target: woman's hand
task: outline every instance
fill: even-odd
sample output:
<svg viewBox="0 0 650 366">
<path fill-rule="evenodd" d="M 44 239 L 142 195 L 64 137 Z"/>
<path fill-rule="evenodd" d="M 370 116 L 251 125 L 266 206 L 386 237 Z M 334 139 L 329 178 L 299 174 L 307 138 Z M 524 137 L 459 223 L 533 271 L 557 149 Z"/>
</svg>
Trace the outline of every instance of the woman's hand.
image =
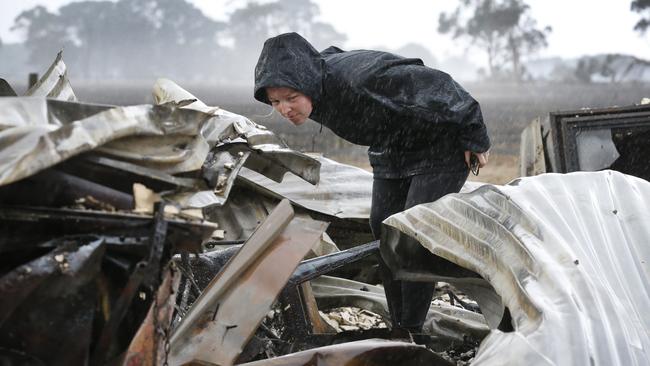
<svg viewBox="0 0 650 366">
<path fill-rule="evenodd" d="M 488 151 L 481 153 L 477 153 L 469 151 L 465 151 L 464 154 L 466 164 L 470 170 L 471 168 L 471 155 L 473 154 L 478 160 L 478 168 L 482 168 L 488 164 L 489 156 L 489 151 Z"/>
</svg>

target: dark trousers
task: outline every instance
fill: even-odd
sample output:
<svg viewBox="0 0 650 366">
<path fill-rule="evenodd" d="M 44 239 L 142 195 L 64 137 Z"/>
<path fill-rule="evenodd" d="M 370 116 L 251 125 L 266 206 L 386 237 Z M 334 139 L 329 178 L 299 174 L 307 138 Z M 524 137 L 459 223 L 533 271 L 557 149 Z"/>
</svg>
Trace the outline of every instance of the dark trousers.
<svg viewBox="0 0 650 366">
<path fill-rule="evenodd" d="M 423 174 L 401 179 L 385 179 L 375 178 L 373 182 L 372 201 L 370 221 L 372 231 L 375 238 L 380 238 L 382 221 L 392 215 L 422 203 L 432 202 L 449 193 L 458 193 L 467 179 L 468 171 L 462 172 L 446 172 Z M 415 332 L 420 332 L 429 309 L 435 287 L 435 283 L 403 281 L 396 280 L 386 264 L 381 259 L 379 265 L 393 326 L 405 328 Z"/>
</svg>

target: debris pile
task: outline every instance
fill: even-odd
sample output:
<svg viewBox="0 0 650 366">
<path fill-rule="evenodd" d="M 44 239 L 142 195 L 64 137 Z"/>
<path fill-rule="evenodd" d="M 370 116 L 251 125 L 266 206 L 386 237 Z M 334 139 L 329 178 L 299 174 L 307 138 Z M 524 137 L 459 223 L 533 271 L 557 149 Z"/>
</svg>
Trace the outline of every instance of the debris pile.
<svg viewBox="0 0 650 366">
<path fill-rule="evenodd" d="M 520 176 L 531 176 L 549 172 L 565 173 L 579 171 L 597 171 L 609 169 L 638 177 L 650 181 L 650 167 L 645 158 L 650 151 L 647 142 L 650 137 L 650 104 L 644 102 L 647 98 L 643 98 L 640 104 L 629 106 L 601 108 L 585 108 L 578 110 L 556 111 L 549 113 L 547 117 L 534 119 L 521 133 L 520 146 Z"/>
<path fill-rule="evenodd" d="M 153 365 L 177 364 L 310 365 L 403 365 L 590 364 L 647 365 L 650 345 L 647 286 L 650 186 L 645 180 L 610 171 L 524 178 L 506 186 L 466 185 L 463 191 L 391 216 L 383 224 L 382 256 L 398 279 L 437 282 L 436 295 L 428 311 L 423 334 L 414 335 L 391 325 L 385 296 L 374 272 L 380 241 L 373 241 L 368 222 L 372 176 L 363 170 L 289 149 L 274 133 L 240 115 L 206 105 L 169 80 L 159 79 L 154 86 L 154 104 L 123 107 L 77 102 L 59 55 L 44 77 L 21 98 L 0 78 L 0 205 L 0 364 L 108 364 Z M 393 252 L 409 252 L 414 260 L 402 264 Z"/>
<path fill-rule="evenodd" d="M 346 331 L 365 330 L 376 328 L 387 328 L 386 322 L 382 318 L 381 316 L 370 311 L 354 307 L 343 307 L 339 308 L 331 309 L 325 312 L 319 310 L 319 313 L 327 323 L 329 325 L 336 330 L 337 333 Z"/>
<path fill-rule="evenodd" d="M 379 242 L 373 242 L 368 223 L 372 177 L 367 171 L 291 150 L 274 133 L 242 116 L 214 107 L 209 107 L 169 80 L 159 79 L 153 88 L 155 104 L 122 107 L 79 102 L 66 75 L 66 68 L 60 54 L 41 80 L 20 98 L 3 79 L 0 103 L 0 293 L 3 298 L 0 320 L 0 360 L 7 363 L 64 364 L 173 364 L 203 362 L 223 365 L 266 359 L 343 342 L 372 338 L 409 339 L 392 335 L 385 320 L 389 318 L 382 288 L 330 275 L 378 281 L 372 271 Z M 409 351 L 412 346 L 385 343 L 386 349 Z M 417 348 L 422 357 L 440 359 L 436 354 Z M 321 317 L 322 309 L 339 309 Z"/>
<path fill-rule="evenodd" d="M 432 300 L 432 304 L 442 306 L 446 306 L 448 305 L 481 313 L 477 302 L 469 297 L 464 293 L 455 288 L 448 283 L 444 282 L 437 282 L 435 289 L 434 296 Z"/>
<path fill-rule="evenodd" d="M 466 366 L 471 364 L 478 348 L 477 346 L 465 351 L 463 347 L 460 350 L 456 349 L 452 349 L 448 351 L 443 351 L 440 355 L 446 360 L 451 362 L 457 366 Z"/>
<path fill-rule="evenodd" d="M 206 242 L 224 240 L 228 227 L 205 215 L 203 208 L 221 204 L 226 200 L 238 170 L 248 163 L 276 179 L 289 171 L 313 183 L 318 182 L 319 160 L 289 149 L 273 134 L 243 117 L 215 108 L 208 108 L 170 81 L 160 79 L 154 88 L 156 104 L 125 107 L 79 103 L 66 76 L 66 68 L 59 55 L 44 77 L 22 97 L 18 97 L 3 79 L 3 96 L 0 100 L 0 245 L 1 255 L 0 292 L 4 298 L 0 323 L 0 358 L 11 363 L 26 360 L 48 364 L 102 364 L 121 359 L 143 358 L 153 363 L 168 358 L 164 350 L 171 334 L 171 322 L 180 278 L 179 267 L 169 260 L 176 254 L 186 259 L 191 253 L 202 253 Z"/>
</svg>

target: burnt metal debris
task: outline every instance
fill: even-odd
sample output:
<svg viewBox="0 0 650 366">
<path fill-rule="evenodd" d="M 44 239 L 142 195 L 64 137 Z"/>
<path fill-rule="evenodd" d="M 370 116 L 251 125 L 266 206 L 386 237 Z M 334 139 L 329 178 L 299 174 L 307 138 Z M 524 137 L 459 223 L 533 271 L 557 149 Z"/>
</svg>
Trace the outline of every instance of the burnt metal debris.
<svg viewBox="0 0 650 366">
<path fill-rule="evenodd" d="M 650 137 L 650 104 L 638 104 L 633 106 L 585 109 L 549 113 L 547 118 L 535 120 L 522 132 L 520 150 L 520 176 L 530 176 L 548 172 L 565 173 L 579 171 L 595 171 L 611 169 L 650 181 L 650 169 L 646 157 L 650 151 L 647 142 Z"/>
<path fill-rule="evenodd" d="M 262 173 L 280 181 L 284 172 L 291 171 L 313 183 L 318 182 L 319 161 L 287 148 L 274 134 L 244 117 L 216 108 L 199 108 L 196 99 L 161 102 L 161 95 L 169 98 L 184 91 L 166 80 L 156 85 L 158 105 L 122 107 L 79 103 L 68 78 L 60 53 L 45 75 L 27 92 L 28 97 L 18 97 L 3 79 L 0 102 L 0 266 L 0 293 L 3 297 L 0 320 L 0 359 L 3 364 L 46 364 L 50 365 L 127 363 L 132 364 L 163 364 L 169 362 L 172 316 L 175 310 L 180 273 L 170 260 L 175 254 L 201 253 L 207 242 L 216 240 L 228 228 L 206 219 L 199 205 L 187 204 L 187 198 L 202 192 L 220 195 L 224 200 L 207 205 L 224 205 L 237 170 L 223 188 L 219 169 L 233 171 L 227 163 L 215 169 L 210 158 L 232 152 L 242 162 L 273 162 L 278 169 L 264 169 Z M 297 233 L 296 244 L 281 242 L 281 248 L 311 247 L 315 238 L 320 239 L 321 232 L 314 232 L 309 240 Z M 304 230 L 318 221 L 303 222 L 298 219 L 292 226 Z M 136 209 L 142 201 L 150 208 Z M 299 261 L 305 254 L 301 251 L 295 255 Z"/>
<path fill-rule="evenodd" d="M 222 365 L 232 365 L 254 332 L 270 309 L 277 295 L 284 287 L 294 269 L 324 232 L 326 224 L 312 220 L 293 219 L 293 211 L 287 200 L 281 202 L 250 238 L 203 291 L 184 317 L 174 332 L 171 339 L 171 359 L 175 365 L 193 361 L 210 362 Z"/>
<path fill-rule="evenodd" d="M 368 222 L 372 176 L 368 172 L 290 149 L 272 132 L 245 117 L 207 105 L 168 79 L 159 79 L 153 87 L 154 104 L 123 107 L 79 102 L 68 79 L 61 55 L 28 93 L 30 97 L 17 96 L 9 84 L 0 79 L 0 314 L 0 364 L 53 365 L 87 364 L 159 365 L 186 364 L 309 365 L 447 365 L 560 362 L 562 353 L 579 364 L 604 360 L 616 364 L 644 364 L 648 317 L 640 310 L 647 302 L 646 282 L 645 268 L 647 229 L 640 224 L 649 215 L 634 204 L 650 198 L 647 182 L 610 172 L 593 175 L 542 176 L 501 187 L 466 185 L 463 192 L 395 215 L 385 221 L 381 247 L 372 237 Z M 538 120 L 524 135 L 534 143 L 523 148 L 527 171 L 537 172 L 600 169 L 602 164 L 635 164 L 626 146 L 637 144 L 650 128 L 650 106 L 552 113 L 550 126 Z M 387 261 L 400 280 L 439 281 L 438 294 L 429 308 L 422 335 L 391 327 L 386 299 L 373 268 L 378 253 L 414 252 L 410 263 Z M 578 195 L 587 188 L 603 201 L 581 218 L 553 207 L 557 200 L 581 208 L 591 200 L 559 197 L 552 187 Z M 615 255 L 606 231 L 600 238 L 583 227 L 602 222 L 631 249 Z M 597 277 L 601 265 L 625 287 L 616 291 L 607 277 L 591 284 L 584 273 Z M 613 309 L 611 314 L 590 315 L 591 324 L 581 323 L 581 312 L 594 308 Z M 585 160 L 592 152 L 582 145 L 599 140 L 607 153 Z M 569 322 L 586 331 L 574 335 L 564 326 Z M 547 245 L 556 246 L 560 256 L 543 251 Z M 589 249 L 592 242 L 601 246 L 604 254 Z M 593 341 L 603 346 L 596 350 L 586 345 Z M 624 266 L 631 275 L 616 273 Z M 566 279 L 551 268 L 566 271 Z M 550 295 L 561 298 L 536 301 Z M 559 345 L 554 331 L 563 337 Z"/>
<path fill-rule="evenodd" d="M 30 97 L 17 96 L 9 84 L 2 79 L 0 105 L 0 291 L 0 361 L 4 364 L 64 365 L 75 364 L 113 364 L 146 365 L 193 363 L 231 364 L 278 356 L 339 341 L 392 336 L 388 329 L 375 329 L 338 336 L 321 317 L 314 289 L 322 275 L 357 266 L 377 253 L 378 242 L 357 246 L 371 237 L 368 222 L 370 195 L 370 173 L 292 150 L 270 131 L 242 116 L 203 103 L 169 80 L 159 79 L 154 86 L 154 105 L 120 106 L 80 103 L 67 77 L 66 67 L 60 53 L 50 68 L 26 94 Z M 395 342 L 382 348 L 411 350 L 410 343 Z M 417 347 L 418 354 L 439 358 L 422 347 Z M 322 165 L 329 176 L 318 185 Z M 268 182 L 281 182 L 290 173 L 284 186 L 271 186 Z M 286 346 L 291 338 L 298 346 Z M 408 333 L 397 337 L 409 341 Z M 349 249 L 339 252 L 337 244 Z"/>
</svg>

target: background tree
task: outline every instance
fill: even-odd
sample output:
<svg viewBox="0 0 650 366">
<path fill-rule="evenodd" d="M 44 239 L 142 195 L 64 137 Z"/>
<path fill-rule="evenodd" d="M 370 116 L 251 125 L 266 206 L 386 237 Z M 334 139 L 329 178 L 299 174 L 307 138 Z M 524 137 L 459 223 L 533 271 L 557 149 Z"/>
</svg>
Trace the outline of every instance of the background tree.
<svg viewBox="0 0 650 366">
<path fill-rule="evenodd" d="M 24 32 L 26 37 L 25 44 L 30 52 L 30 62 L 35 65 L 48 65 L 59 50 L 64 49 L 66 61 L 74 75 L 92 79 L 101 78 L 146 78 L 158 76 L 179 77 L 208 71 L 201 66 L 213 64 L 220 48 L 217 42 L 217 34 L 225 25 L 208 18 L 199 10 L 186 1 L 166 0 L 122 0 L 117 2 L 105 1 L 98 2 L 92 1 L 74 2 L 60 8 L 57 13 L 50 13 L 42 5 L 23 12 L 16 18 L 13 29 Z"/>
<path fill-rule="evenodd" d="M 439 17 L 438 31 L 443 34 L 450 34 L 454 39 L 461 38 L 468 38 L 473 45 L 486 51 L 490 77 L 494 78 L 506 74 L 519 81 L 523 76 L 522 58 L 542 48 L 547 46 L 546 35 L 552 31 L 548 26 L 541 29 L 536 28 L 536 22 L 529 14 L 530 7 L 521 0 L 461 0 L 459 6 L 451 13 L 441 13 Z"/>
<path fill-rule="evenodd" d="M 25 45 L 29 50 L 29 58 L 31 63 L 38 66 L 44 66 L 48 59 L 52 60 L 54 55 L 61 49 L 65 47 L 70 48 L 74 47 L 65 35 L 65 27 L 60 24 L 55 14 L 48 12 L 46 8 L 42 6 L 38 6 L 22 12 L 16 17 L 15 22 L 12 28 L 13 31 L 22 31 L 25 35 Z"/>
<path fill-rule="evenodd" d="M 650 0 L 633 0 L 631 3 L 631 10 L 637 13 L 642 14 L 642 18 L 638 21 L 634 27 L 634 31 L 635 30 L 641 33 L 645 33 L 647 29 L 650 25 Z"/>
<path fill-rule="evenodd" d="M 232 47 L 233 66 L 242 71 L 232 73 L 241 76 L 241 81 L 251 82 L 253 77 L 253 70 L 263 46 L 264 41 L 270 37 L 287 32 L 297 32 L 303 36 L 319 50 L 331 45 L 341 45 L 346 39 L 345 35 L 336 31 L 332 25 L 319 21 L 320 9 L 318 5 L 310 0 L 284 0 L 268 3 L 249 2 L 245 7 L 236 10 L 230 15 L 227 34 Z"/>
<path fill-rule="evenodd" d="M 285 0 L 268 3 L 247 2 L 243 8 L 233 11 L 228 23 L 213 21 L 186 0 L 120 0 L 116 1 L 84 1 L 67 4 L 54 13 L 41 6 L 24 11 L 15 20 L 13 29 L 24 33 L 31 64 L 39 69 L 46 68 L 58 51 L 63 49 L 66 62 L 74 77 L 90 79 L 147 79 L 164 76 L 179 80 L 238 82 L 252 83 L 254 66 L 264 41 L 268 38 L 284 32 L 297 31 L 319 48 L 344 42 L 346 37 L 334 29 L 330 24 L 319 21 L 320 10 L 317 4 L 309 0 Z"/>
<path fill-rule="evenodd" d="M 603 82 L 616 83 L 628 81 L 633 81 L 637 82 L 642 80 L 650 67 L 650 62 L 630 55 L 618 54 L 602 54 L 593 56 L 584 56 L 579 59 L 575 71 L 575 76 L 578 81 L 585 83 L 590 83 L 596 81 Z"/>
</svg>

